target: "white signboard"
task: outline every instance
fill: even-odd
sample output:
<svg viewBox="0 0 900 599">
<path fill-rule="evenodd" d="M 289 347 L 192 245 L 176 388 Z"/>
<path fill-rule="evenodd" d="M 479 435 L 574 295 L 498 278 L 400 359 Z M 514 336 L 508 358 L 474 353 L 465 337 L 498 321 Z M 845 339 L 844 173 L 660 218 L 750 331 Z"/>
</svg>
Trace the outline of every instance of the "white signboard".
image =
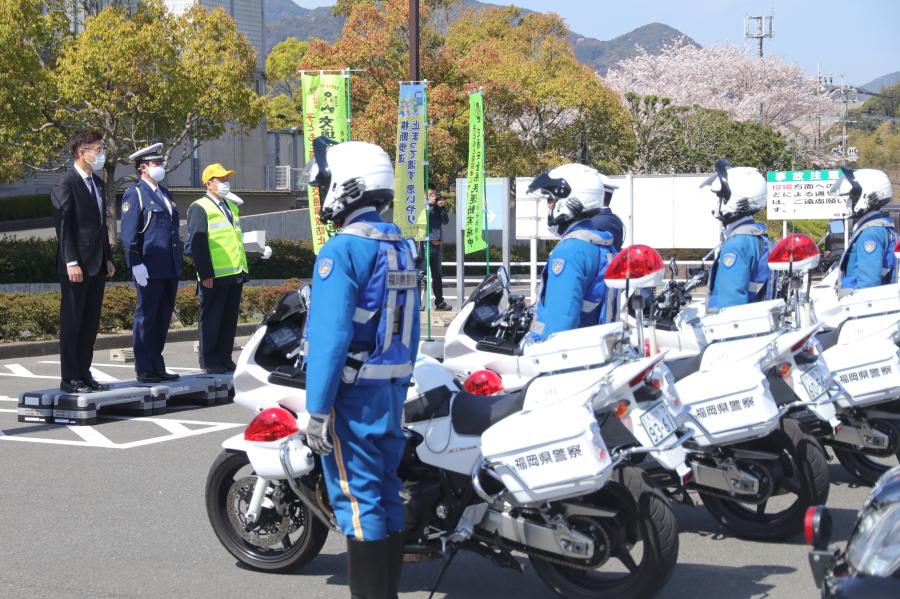
<svg viewBox="0 0 900 599">
<path fill-rule="evenodd" d="M 610 208 L 625 224 L 625 246 L 638 242 L 658 249 L 681 248 L 713 248 L 719 243 L 721 225 L 713 214 L 717 206 L 717 197 L 707 189 L 700 189 L 699 185 L 708 175 L 625 176 L 610 177 L 619 187 L 614 194 Z M 528 199 L 526 192 L 532 177 L 518 177 L 516 181 L 516 239 L 558 239 L 549 230 L 546 223 L 547 213 L 546 200 Z"/>
<path fill-rule="evenodd" d="M 847 214 L 847 199 L 828 195 L 828 191 L 839 176 L 839 170 L 808 170 L 806 171 L 776 171 L 767 173 L 767 215 L 769 220 L 800 220 L 845 218 Z"/>
</svg>

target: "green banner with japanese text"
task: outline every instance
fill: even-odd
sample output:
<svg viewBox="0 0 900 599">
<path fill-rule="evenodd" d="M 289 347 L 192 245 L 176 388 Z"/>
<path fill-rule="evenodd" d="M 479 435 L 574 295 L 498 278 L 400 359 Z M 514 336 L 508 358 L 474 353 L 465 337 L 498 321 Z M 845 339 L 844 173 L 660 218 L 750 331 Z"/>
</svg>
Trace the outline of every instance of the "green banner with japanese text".
<svg viewBox="0 0 900 599">
<path fill-rule="evenodd" d="M 467 175 L 467 193 L 464 226 L 465 254 L 485 249 L 486 245 L 483 234 L 485 222 L 484 209 L 485 174 L 484 151 L 484 132 L 483 123 L 484 117 L 482 92 L 478 91 L 469 94 L 469 149 Z"/>
<path fill-rule="evenodd" d="M 425 239 L 427 234 L 425 193 L 427 154 L 427 94 L 425 82 L 400 82 L 399 99 L 393 211 L 393 221 L 401 230 L 405 238 L 419 240 Z"/>
<path fill-rule="evenodd" d="M 335 72 L 302 72 L 301 77 L 304 150 L 307 162 L 313 158 L 313 140 L 322 135 L 340 142 L 348 141 L 350 137 L 349 114 L 349 70 Z M 309 200 L 309 210 L 314 252 L 317 254 L 322 246 L 336 231 L 332 224 L 325 225 L 320 222 L 321 202 L 318 187 L 310 185 L 307 189 Z"/>
</svg>

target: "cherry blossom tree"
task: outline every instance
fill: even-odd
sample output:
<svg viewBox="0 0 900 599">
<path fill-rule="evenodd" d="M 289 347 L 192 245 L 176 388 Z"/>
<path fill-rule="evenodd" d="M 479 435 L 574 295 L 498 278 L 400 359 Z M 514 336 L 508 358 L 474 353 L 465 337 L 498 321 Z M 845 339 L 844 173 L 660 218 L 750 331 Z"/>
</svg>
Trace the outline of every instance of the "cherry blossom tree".
<svg viewBox="0 0 900 599">
<path fill-rule="evenodd" d="M 604 81 L 623 96 L 629 92 L 642 96 L 650 95 L 668 99 L 675 105 L 694 106 L 723 111 L 738 120 L 754 121 L 783 133 L 798 141 L 811 137 L 820 123 L 819 119 L 828 120 L 827 115 L 836 111 L 833 100 L 819 92 L 817 80 L 795 65 L 789 64 L 774 56 L 760 58 L 753 56 L 748 47 L 734 45 L 715 45 L 703 48 L 676 43 L 665 46 L 659 55 L 651 55 L 641 48 L 639 55 L 621 62 L 607 73 Z"/>
</svg>

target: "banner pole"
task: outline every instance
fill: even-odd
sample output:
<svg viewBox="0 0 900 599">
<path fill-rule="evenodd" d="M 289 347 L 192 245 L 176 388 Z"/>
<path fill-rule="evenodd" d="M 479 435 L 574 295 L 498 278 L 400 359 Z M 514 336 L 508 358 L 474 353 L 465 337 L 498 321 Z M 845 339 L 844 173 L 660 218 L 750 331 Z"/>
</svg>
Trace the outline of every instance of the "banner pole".
<svg viewBox="0 0 900 599">
<path fill-rule="evenodd" d="M 424 159 L 425 203 L 426 226 L 425 241 L 423 244 L 425 251 L 425 292 L 423 295 L 427 298 L 426 319 L 427 317 L 426 338 L 427 341 L 432 341 L 431 323 L 432 325 L 431 311 L 432 307 L 431 296 L 430 253 L 431 244 L 430 211 L 427 204 L 428 200 L 428 189 L 430 170 L 430 163 L 428 151 L 428 134 L 429 124 L 427 91 L 428 87 L 426 79 L 423 89 L 424 97 L 424 120 L 425 128 Z M 441 252 L 439 251 L 439 261 Z"/>
</svg>

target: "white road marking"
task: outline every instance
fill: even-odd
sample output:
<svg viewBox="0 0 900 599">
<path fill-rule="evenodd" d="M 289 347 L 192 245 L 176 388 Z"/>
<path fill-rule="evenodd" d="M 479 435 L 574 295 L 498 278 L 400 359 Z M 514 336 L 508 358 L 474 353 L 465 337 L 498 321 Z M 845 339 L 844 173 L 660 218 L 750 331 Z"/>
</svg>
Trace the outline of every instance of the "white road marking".
<svg viewBox="0 0 900 599">
<path fill-rule="evenodd" d="M 18 403 L 18 398 L 16 398 L 5 396 L 0 396 L 0 401 L 10 402 L 14 402 Z"/>
<path fill-rule="evenodd" d="M 72 425 L 67 426 L 73 433 L 79 436 L 82 440 L 65 440 L 36 437 L 31 434 L 17 434 L 15 429 L 0 430 L 0 441 L 12 441 L 111 449 L 129 449 L 232 429 L 246 426 L 242 423 L 228 423 L 165 418 L 116 416 L 108 419 L 124 421 L 138 421 L 152 423 L 169 432 L 163 435 L 126 443 L 115 443 L 93 427 Z M 16 409 L 0 409 L 1 413 L 17 413 Z M 189 425 L 199 428 L 188 428 Z"/>
<path fill-rule="evenodd" d="M 72 426 L 70 425 L 66 427 L 78 436 L 87 444 L 94 447 L 110 447 L 115 445 L 112 441 L 94 428 L 90 426 Z"/>
<path fill-rule="evenodd" d="M 5 365 L 7 369 L 11 371 L 14 375 L 26 377 L 30 377 L 35 376 L 29 370 L 20 364 L 13 363 Z"/>
<path fill-rule="evenodd" d="M 119 379 L 97 369 L 92 366 L 90 369 L 90 371 L 93 376 L 97 381 L 102 383 L 115 382 L 119 380 Z"/>
<path fill-rule="evenodd" d="M 107 368 L 127 368 L 133 371 L 135 366 L 132 364 L 122 364 L 100 363 L 93 363 L 91 367 L 96 366 Z M 175 371 L 196 372 L 202 372 L 202 369 L 198 368 L 178 367 L 167 366 L 167 370 Z M 60 361 L 52 360 L 43 360 L 38 363 L 47 364 L 60 364 Z"/>
<path fill-rule="evenodd" d="M 15 377 L 27 378 L 36 379 L 41 379 L 60 380 L 60 376 L 50 376 L 30 374 L 29 375 L 0 372 L 0 376 Z"/>
</svg>

